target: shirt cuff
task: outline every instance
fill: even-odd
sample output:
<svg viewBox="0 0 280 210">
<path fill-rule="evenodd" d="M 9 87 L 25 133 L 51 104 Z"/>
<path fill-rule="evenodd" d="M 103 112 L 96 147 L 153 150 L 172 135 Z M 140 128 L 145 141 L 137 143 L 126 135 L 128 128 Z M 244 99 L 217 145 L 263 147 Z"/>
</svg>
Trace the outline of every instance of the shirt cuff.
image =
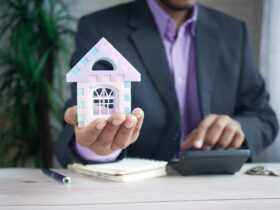
<svg viewBox="0 0 280 210">
<path fill-rule="evenodd" d="M 117 150 L 112 153 L 108 155 L 98 155 L 89 149 L 85 147 L 83 147 L 79 144 L 76 141 L 75 145 L 75 149 L 78 154 L 84 159 L 88 161 L 106 162 L 110 162 L 115 161 L 121 152 L 122 151 L 121 149 Z"/>
</svg>

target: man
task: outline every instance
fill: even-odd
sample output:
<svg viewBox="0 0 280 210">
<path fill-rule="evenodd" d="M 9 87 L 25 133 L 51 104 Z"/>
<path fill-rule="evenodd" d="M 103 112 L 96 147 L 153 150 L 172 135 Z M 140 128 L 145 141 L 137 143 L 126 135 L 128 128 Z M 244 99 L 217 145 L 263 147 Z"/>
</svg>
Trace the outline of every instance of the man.
<svg viewBox="0 0 280 210">
<path fill-rule="evenodd" d="M 64 128 L 56 147 L 56 154 L 61 164 L 65 167 L 70 161 L 94 162 L 108 162 L 121 158 L 125 155 L 156 159 L 169 160 L 181 155 L 189 149 L 195 148 L 207 150 L 212 149 L 234 149 L 245 147 L 250 149 L 253 157 L 272 142 L 278 131 L 278 123 L 275 115 L 268 103 L 268 94 L 265 89 L 264 82 L 257 69 L 249 44 L 246 28 L 244 23 L 233 18 L 208 8 L 196 4 L 195 0 L 138 0 L 138 1 L 110 8 L 81 18 L 79 22 L 77 37 L 77 49 L 73 55 L 71 64 L 73 65 L 102 37 L 108 39 L 141 74 L 143 81 L 132 85 L 132 105 L 134 109 L 130 115 L 126 116 L 120 113 L 114 114 L 109 120 L 99 119 L 94 121 L 85 128 L 78 128 L 76 117 L 76 88 L 73 84 L 71 99 L 66 103 L 65 122 Z"/>
</svg>

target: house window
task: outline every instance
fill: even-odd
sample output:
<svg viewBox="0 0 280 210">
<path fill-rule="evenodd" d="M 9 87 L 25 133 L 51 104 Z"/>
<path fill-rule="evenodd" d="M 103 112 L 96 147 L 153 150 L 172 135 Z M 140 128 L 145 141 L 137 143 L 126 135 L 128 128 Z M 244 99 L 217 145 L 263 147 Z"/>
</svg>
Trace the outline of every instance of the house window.
<svg viewBox="0 0 280 210">
<path fill-rule="evenodd" d="M 117 101 L 116 90 L 112 89 L 114 88 L 103 87 L 101 88 L 99 88 L 93 89 L 92 96 L 93 112 L 92 112 L 94 116 L 109 116 L 115 113 L 117 108 Z"/>
</svg>

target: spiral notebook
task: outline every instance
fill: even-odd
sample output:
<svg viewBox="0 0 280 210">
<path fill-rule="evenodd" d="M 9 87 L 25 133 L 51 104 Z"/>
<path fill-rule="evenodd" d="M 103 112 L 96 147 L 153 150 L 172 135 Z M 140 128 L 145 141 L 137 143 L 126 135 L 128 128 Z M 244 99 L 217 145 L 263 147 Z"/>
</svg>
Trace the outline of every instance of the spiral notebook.
<svg viewBox="0 0 280 210">
<path fill-rule="evenodd" d="M 164 176 L 166 175 L 166 168 L 167 162 L 163 161 L 145 159 L 133 158 L 125 158 L 119 161 L 111 163 L 97 164 L 92 164 L 84 165 L 75 163 L 67 166 L 68 168 L 74 171 L 79 173 L 110 180 L 115 181 L 124 182 L 128 182 Z"/>
</svg>

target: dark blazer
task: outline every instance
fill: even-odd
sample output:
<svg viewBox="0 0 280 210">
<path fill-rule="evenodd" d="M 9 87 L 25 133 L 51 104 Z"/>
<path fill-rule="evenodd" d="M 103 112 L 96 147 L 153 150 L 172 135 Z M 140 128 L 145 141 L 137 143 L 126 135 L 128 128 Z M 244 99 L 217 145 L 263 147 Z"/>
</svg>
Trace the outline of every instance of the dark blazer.
<svg viewBox="0 0 280 210">
<path fill-rule="evenodd" d="M 178 150 L 180 137 L 179 110 L 173 79 L 170 72 L 163 44 L 153 18 L 145 1 L 140 0 L 101 11 L 82 17 L 79 22 L 76 40 L 77 45 L 71 61 L 72 67 L 102 36 L 110 41 L 141 74 L 142 82 L 132 84 L 132 108 L 139 107 L 145 111 L 145 120 L 138 141 L 134 144 L 129 146 L 126 151 L 129 156 L 134 156 L 157 159 L 170 160 Z M 244 23 L 221 13 L 199 5 L 199 10 L 195 38 L 198 92 L 202 116 L 212 113 L 229 115 L 240 122 L 245 133 L 246 140 L 243 146 L 250 148 L 254 156 L 273 141 L 278 131 L 278 123 L 275 115 L 268 103 L 268 96 L 263 79 L 257 69 L 249 43 L 247 31 Z M 74 140 L 73 127 L 65 124 L 55 149 L 57 158 L 63 166 L 74 160 L 79 161 L 78 156 L 73 153 L 71 148 Z M 72 85 L 72 95 L 65 108 L 76 104 L 76 85 Z"/>
</svg>

